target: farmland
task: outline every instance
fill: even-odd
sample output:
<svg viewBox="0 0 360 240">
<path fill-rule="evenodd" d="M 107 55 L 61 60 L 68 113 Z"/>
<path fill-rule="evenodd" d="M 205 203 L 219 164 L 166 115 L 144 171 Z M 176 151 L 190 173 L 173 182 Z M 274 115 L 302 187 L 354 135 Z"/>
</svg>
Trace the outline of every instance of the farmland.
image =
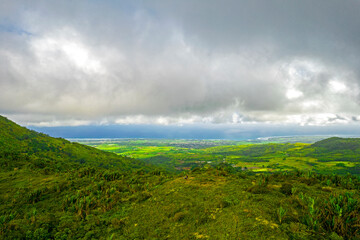
<svg viewBox="0 0 360 240">
<path fill-rule="evenodd" d="M 338 151 L 335 149 L 327 149 L 330 151 L 322 151 L 322 146 L 317 146 L 310 143 L 284 143 L 284 137 L 280 138 L 274 138 L 272 143 L 270 140 L 258 141 L 204 140 L 171 140 L 167 139 L 163 140 L 153 139 L 104 139 L 81 141 L 81 143 L 95 147 L 101 150 L 112 152 L 125 157 L 140 159 L 144 161 L 171 171 L 180 171 L 189 170 L 196 167 L 205 167 L 215 166 L 221 163 L 230 164 L 233 168 L 238 168 L 244 171 L 251 171 L 255 173 L 264 172 L 289 171 L 294 170 L 314 171 L 320 173 L 340 173 L 350 172 L 357 175 L 359 166 L 357 159 L 359 152 L 356 148 L 343 151 Z M 305 139 L 311 142 L 310 136 Z M 319 139 L 322 137 L 313 137 L 312 139 Z M 335 141 L 339 138 L 331 138 Z M 290 142 L 294 139 L 290 137 Z"/>
</svg>

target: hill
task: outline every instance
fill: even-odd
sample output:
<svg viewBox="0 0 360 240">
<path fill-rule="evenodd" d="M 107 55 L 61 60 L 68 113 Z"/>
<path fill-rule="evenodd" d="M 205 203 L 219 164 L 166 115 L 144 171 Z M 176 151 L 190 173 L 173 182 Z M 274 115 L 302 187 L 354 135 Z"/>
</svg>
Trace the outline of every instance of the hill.
<svg viewBox="0 0 360 240">
<path fill-rule="evenodd" d="M 134 160 L 48 136 L 28 130 L 2 117 L 0 121 L 1 164 L 0 177 L 0 239 L 188 239 L 359 239 L 360 211 L 359 189 L 360 185 L 359 178 L 351 175 L 323 175 L 312 172 L 292 171 L 277 172 L 272 174 L 254 174 L 240 170 L 227 163 L 221 163 L 215 166 L 205 165 L 180 174 L 174 174 L 156 169 Z M 258 146 L 242 151 L 246 156 L 261 157 L 261 152 L 275 154 L 279 151 L 288 151 L 288 145 L 268 145 L 270 147 Z M 221 147 L 213 149 L 216 153 L 221 151 Z M 231 147 L 222 150 L 228 154 Z"/>
<path fill-rule="evenodd" d="M 359 175 L 360 173 L 360 138 L 342 138 L 334 137 L 319 141 L 309 146 L 307 156 L 312 157 L 318 159 L 318 162 L 329 163 L 337 163 L 338 166 L 345 166 L 350 164 L 354 165 L 350 168 L 346 169 L 348 171 L 339 171 L 339 173 L 351 173 Z"/>
<path fill-rule="evenodd" d="M 337 152 L 342 151 L 340 152 L 347 151 L 359 151 L 360 149 L 360 138 L 347 138 L 331 137 L 333 138 L 328 138 L 317 142 L 313 144 L 312 143 L 312 147 L 323 150 L 323 151 L 332 152 Z"/>
<path fill-rule="evenodd" d="M 78 168 L 84 166 L 88 166 L 126 170 L 142 168 L 146 165 L 141 161 L 98 150 L 78 143 L 73 143 L 61 138 L 53 138 L 46 135 L 25 128 L 20 126 L 4 117 L 0 116 L 0 150 L 1 166 L 3 170 L 10 170 L 14 168 L 20 168 L 25 166 L 43 169 L 46 171 L 62 171 L 74 168 Z"/>
</svg>

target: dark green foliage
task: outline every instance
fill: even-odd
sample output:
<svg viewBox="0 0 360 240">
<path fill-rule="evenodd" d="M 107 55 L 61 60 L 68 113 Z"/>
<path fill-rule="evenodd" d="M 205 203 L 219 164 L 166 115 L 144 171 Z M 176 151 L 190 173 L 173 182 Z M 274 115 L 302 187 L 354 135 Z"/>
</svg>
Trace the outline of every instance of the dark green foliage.
<svg viewBox="0 0 360 240">
<path fill-rule="evenodd" d="M 347 138 L 331 137 L 333 138 L 328 138 L 317 142 L 313 144 L 311 146 L 319 149 L 318 151 L 322 150 L 328 152 L 344 151 L 348 150 L 355 151 L 360 149 L 360 139 L 356 138 Z"/>
<path fill-rule="evenodd" d="M 359 228 L 360 230 L 360 202 L 358 198 L 354 198 L 354 192 L 347 192 L 344 194 L 335 194 L 331 195 L 329 199 L 325 201 L 323 205 L 319 214 L 319 218 L 322 222 L 325 230 L 336 232 L 339 236 L 343 236 L 347 239 L 350 239 L 351 237 L 358 236 L 360 237 Z"/>
<path fill-rule="evenodd" d="M 116 168 L 120 170 L 130 170 L 138 168 L 146 168 L 146 165 L 140 161 L 123 157 L 110 153 L 101 151 L 88 146 L 70 142 L 60 138 L 52 138 L 44 134 L 29 130 L 18 125 L 1 116 L 0 117 L 0 157 L 2 170 L 13 170 L 15 167 L 20 168 L 27 166 L 33 169 L 42 169 L 48 173 L 53 172 L 66 171 L 73 168 L 79 168 L 86 163 L 86 166 L 90 166 L 108 168 Z"/>
<path fill-rule="evenodd" d="M 281 186 L 280 190 L 282 193 L 289 196 L 292 195 L 293 187 L 293 185 L 289 183 L 285 183 Z"/>
<path fill-rule="evenodd" d="M 262 194 L 267 193 L 269 192 L 268 183 L 268 177 L 266 177 L 262 175 L 260 175 L 260 177 L 259 175 L 254 183 L 253 181 L 253 186 L 250 187 L 246 190 L 252 193 L 258 194 Z"/>
<path fill-rule="evenodd" d="M 333 137 L 314 143 L 309 147 L 312 151 L 307 156 L 317 157 L 319 162 L 339 161 L 350 162 L 359 162 L 360 146 L 360 138 L 343 138 Z"/>
<path fill-rule="evenodd" d="M 277 214 L 280 225 L 281 224 L 284 218 L 287 211 L 288 210 L 284 209 L 281 205 L 277 210 Z"/>
<path fill-rule="evenodd" d="M 57 239 L 95 238 L 112 237 L 118 239 L 149 238 L 163 238 L 179 236 L 183 238 L 192 238 L 195 234 L 211 236 L 224 237 L 226 229 L 222 222 L 227 225 L 232 236 L 246 239 L 276 236 L 286 239 L 284 233 L 295 238 L 300 235 L 304 239 L 310 239 L 329 236 L 334 233 L 347 239 L 357 237 L 357 227 L 359 219 L 359 199 L 357 195 L 342 192 L 344 188 L 335 189 L 330 193 L 324 192 L 316 186 L 309 186 L 296 180 L 296 173 L 251 176 L 243 172 L 240 179 L 237 173 L 218 174 L 222 167 L 217 168 L 201 169 L 192 173 L 188 173 L 189 177 L 186 181 L 182 175 L 178 176 L 169 175 L 164 172 L 153 174 L 155 172 L 129 174 L 97 168 L 88 167 L 75 170 L 69 173 L 62 173 L 46 184 L 36 185 L 30 183 L 42 179 L 46 175 L 34 174 L 27 187 L 5 188 L 8 184 L 0 180 L 2 192 L 13 191 L 9 196 L 1 195 L 3 202 L 0 208 L 1 236 L 5 239 L 21 238 L 42 239 L 52 238 Z M 315 175 L 316 179 L 326 182 L 335 177 L 331 176 Z M 25 170 L 13 180 L 13 184 L 18 183 L 26 176 Z M 340 176 L 340 182 L 349 181 L 349 176 Z M 179 223 L 186 231 L 175 231 Z M 360 184 L 354 180 L 352 188 L 357 188 Z M 260 228 L 246 228 L 246 226 L 263 226 Z M 299 192 L 294 195 L 294 188 Z M 279 192 L 284 192 L 286 196 Z"/>
</svg>

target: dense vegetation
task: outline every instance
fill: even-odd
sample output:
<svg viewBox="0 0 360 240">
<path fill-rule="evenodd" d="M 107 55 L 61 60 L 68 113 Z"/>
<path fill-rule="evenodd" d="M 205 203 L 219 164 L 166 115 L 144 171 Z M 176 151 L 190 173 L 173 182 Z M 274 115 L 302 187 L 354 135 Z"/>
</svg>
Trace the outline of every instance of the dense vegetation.
<svg viewBox="0 0 360 240">
<path fill-rule="evenodd" d="M 107 168 L 114 168 L 123 170 L 127 170 L 145 167 L 143 162 L 109 153 L 76 143 L 73 143 L 61 138 L 52 138 L 44 134 L 29 130 L 20 126 L 1 116 L 0 117 L 0 167 L 4 170 L 11 170 L 24 167 L 33 168 L 39 168 L 46 172 L 52 173 L 61 171 L 65 171 L 84 166 L 89 166 Z"/>
<path fill-rule="evenodd" d="M 313 171 L 275 171 L 271 173 L 258 173 L 251 171 L 244 171 L 227 161 L 214 164 L 203 164 L 181 173 L 173 173 L 156 168 L 140 161 L 105 152 L 61 139 L 55 139 L 23 128 L 4 118 L 0 118 L 0 239 L 7 239 L 359 239 L 360 214 L 359 177 L 352 175 L 321 174 Z M 306 154 L 308 159 L 330 151 L 347 155 L 356 155 L 358 147 L 347 147 L 346 141 L 357 140 L 330 139 L 311 145 L 296 145 L 287 144 L 223 146 L 211 147 L 208 153 L 223 156 L 260 159 L 282 153 L 278 158 L 290 157 L 284 153 L 294 152 L 293 156 Z M 346 147 L 338 148 L 338 143 L 333 146 L 328 142 L 337 141 L 345 142 Z M 196 155 L 196 149 L 188 149 L 190 155 Z"/>
</svg>

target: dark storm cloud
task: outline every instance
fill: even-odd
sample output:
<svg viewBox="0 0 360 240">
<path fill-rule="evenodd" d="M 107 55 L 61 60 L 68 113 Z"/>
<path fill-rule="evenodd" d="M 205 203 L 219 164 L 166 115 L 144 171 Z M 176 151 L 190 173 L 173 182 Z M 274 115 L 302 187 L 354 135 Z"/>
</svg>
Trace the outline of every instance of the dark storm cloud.
<svg viewBox="0 0 360 240">
<path fill-rule="evenodd" d="M 28 124 L 47 125 L 79 125 L 91 123 L 158 123 L 162 124 L 175 123 L 210 122 L 217 123 L 264 122 L 316 124 L 355 122 L 360 116 L 360 79 L 360 32 L 359 1 L 276 1 L 249 0 L 245 1 L 153 1 L 31 1 L 2 1 L 0 9 L 0 112 Z"/>
</svg>

